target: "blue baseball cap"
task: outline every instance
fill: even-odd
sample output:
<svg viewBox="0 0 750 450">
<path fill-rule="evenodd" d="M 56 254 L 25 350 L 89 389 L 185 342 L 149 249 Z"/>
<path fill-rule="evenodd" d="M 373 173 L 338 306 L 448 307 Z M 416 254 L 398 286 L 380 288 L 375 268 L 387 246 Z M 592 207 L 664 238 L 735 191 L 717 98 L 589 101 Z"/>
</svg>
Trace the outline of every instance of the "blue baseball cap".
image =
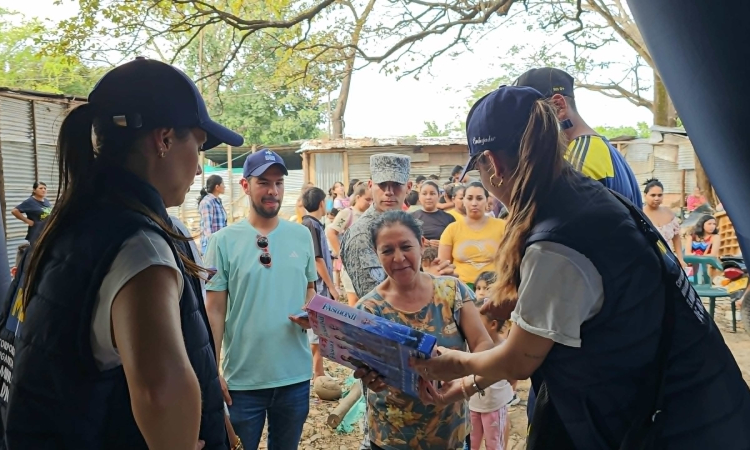
<svg viewBox="0 0 750 450">
<path fill-rule="evenodd" d="M 501 86 L 496 90 L 491 92 L 478 100 L 472 107 L 467 117 L 466 131 L 470 157 L 459 179 L 463 179 L 466 173 L 474 169 L 477 161 L 484 151 L 510 150 L 517 151 L 529 120 L 533 106 L 539 100 L 544 98 L 540 92 L 530 87 L 510 86 Z"/>
<path fill-rule="evenodd" d="M 201 149 L 206 150 L 223 143 L 240 147 L 244 141 L 242 136 L 210 119 L 205 103 L 194 82 L 183 72 L 171 65 L 158 61 L 139 57 L 134 60 L 110 70 L 95 86 L 88 99 L 89 104 L 94 107 L 96 116 L 105 118 L 120 126 L 135 129 L 152 129 L 161 127 L 180 128 L 202 128 L 207 134 L 207 140 Z"/>
<path fill-rule="evenodd" d="M 276 153 L 267 149 L 262 149 L 254 153 L 248 155 L 243 166 L 243 176 L 246 180 L 251 177 L 256 177 L 260 176 L 268 170 L 271 166 L 276 165 L 280 166 L 285 176 L 288 175 L 288 171 L 282 158 Z"/>
</svg>

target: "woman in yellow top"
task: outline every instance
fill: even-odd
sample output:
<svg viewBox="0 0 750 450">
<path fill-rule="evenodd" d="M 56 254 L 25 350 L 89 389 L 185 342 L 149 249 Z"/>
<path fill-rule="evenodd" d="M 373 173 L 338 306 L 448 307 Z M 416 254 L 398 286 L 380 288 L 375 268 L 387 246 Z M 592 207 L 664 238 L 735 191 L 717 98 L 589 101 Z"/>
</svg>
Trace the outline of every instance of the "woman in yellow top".
<svg viewBox="0 0 750 450">
<path fill-rule="evenodd" d="M 489 195 L 480 182 L 473 182 L 466 187 L 463 203 L 466 211 L 465 217 L 447 226 L 441 237 L 438 253 L 438 257 L 441 261 L 445 260 L 452 261 L 456 268 L 455 272 L 459 279 L 473 288 L 473 283 L 481 272 L 488 271 L 495 271 L 494 257 L 503 235 L 505 228 L 505 221 L 491 217 L 485 215 Z"/>
</svg>

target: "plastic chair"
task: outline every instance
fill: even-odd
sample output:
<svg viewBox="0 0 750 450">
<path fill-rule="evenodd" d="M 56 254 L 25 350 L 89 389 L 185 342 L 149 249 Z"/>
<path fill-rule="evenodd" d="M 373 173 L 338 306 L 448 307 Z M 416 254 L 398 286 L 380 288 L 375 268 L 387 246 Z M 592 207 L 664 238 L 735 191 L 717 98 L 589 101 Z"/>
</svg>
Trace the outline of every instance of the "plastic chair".
<svg viewBox="0 0 750 450">
<path fill-rule="evenodd" d="M 714 288 L 709 272 L 709 266 L 719 270 L 723 270 L 723 266 L 718 258 L 711 256 L 684 255 L 685 262 L 693 266 L 693 273 L 688 278 L 694 288 L 699 296 L 709 298 L 709 314 L 713 319 L 714 315 L 716 298 L 729 296 L 725 288 Z M 732 301 L 733 331 L 736 331 L 736 310 L 735 303 Z"/>
</svg>

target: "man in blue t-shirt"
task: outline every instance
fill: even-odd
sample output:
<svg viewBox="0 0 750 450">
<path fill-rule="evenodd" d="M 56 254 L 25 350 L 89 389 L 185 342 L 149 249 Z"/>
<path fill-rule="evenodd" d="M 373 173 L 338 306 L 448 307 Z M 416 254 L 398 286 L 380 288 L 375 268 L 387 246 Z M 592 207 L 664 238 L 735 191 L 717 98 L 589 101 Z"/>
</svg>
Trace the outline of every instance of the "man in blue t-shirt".
<svg viewBox="0 0 750 450">
<path fill-rule="evenodd" d="M 563 130 L 570 141 L 566 158 L 578 171 L 591 178 L 599 181 L 607 187 L 629 199 L 637 208 L 642 208 L 642 198 L 639 186 L 634 174 L 622 155 L 608 141 L 589 126 L 578 113 L 574 97 L 574 80 L 572 76 L 561 70 L 553 68 L 541 68 L 530 70 L 521 75 L 514 84 L 533 88 L 537 90 L 555 106 Z"/>
<path fill-rule="evenodd" d="M 251 207 L 247 218 L 215 233 L 209 243 L 205 259 L 206 265 L 216 270 L 215 275 L 206 283 L 207 296 L 206 307 L 218 355 L 221 354 L 222 384 L 229 409 L 231 423 L 246 448 L 257 448 L 268 417 L 268 448 L 297 449 L 308 413 L 312 359 L 306 331 L 310 323 L 295 317 L 315 294 L 315 282 L 318 277 L 312 240 L 309 231 L 299 224 L 279 219 L 278 214 L 284 195 L 284 176 L 288 174 L 283 159 L 271 150 L 261 150 L 248 156 L 243 168 L 242 186 L 249 199 Z"/>
</svg>

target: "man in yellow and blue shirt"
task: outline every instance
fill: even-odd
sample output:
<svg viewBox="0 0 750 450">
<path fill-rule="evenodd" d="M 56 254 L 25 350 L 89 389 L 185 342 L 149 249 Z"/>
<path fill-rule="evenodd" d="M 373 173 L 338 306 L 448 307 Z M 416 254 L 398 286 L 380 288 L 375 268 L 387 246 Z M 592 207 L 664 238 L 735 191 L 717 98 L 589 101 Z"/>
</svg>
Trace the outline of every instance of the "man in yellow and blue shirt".
<svg viewBox="0 0 750 450">
<path fill-rule="evenodd" d="M 629 199 L 637 207 L 642 208 L 642 198 L 637 180 L 634 174 L 622 155 L 611 145 L 607 139 L 597 134 L 579 115 L 575 104 L 574 93 L 574 80 L 572 76 L 561 70 L 553 68 L 540 68 L 527 71 L 516 80 L 515 85 L 531 87 L 537 90 L 555 106 L 560 123 L 566 135 L 570 140 L 568 147 L 567 159 L 575 169 L 592 178 L 599 181 L 607 187 Z"/>
</svg>

